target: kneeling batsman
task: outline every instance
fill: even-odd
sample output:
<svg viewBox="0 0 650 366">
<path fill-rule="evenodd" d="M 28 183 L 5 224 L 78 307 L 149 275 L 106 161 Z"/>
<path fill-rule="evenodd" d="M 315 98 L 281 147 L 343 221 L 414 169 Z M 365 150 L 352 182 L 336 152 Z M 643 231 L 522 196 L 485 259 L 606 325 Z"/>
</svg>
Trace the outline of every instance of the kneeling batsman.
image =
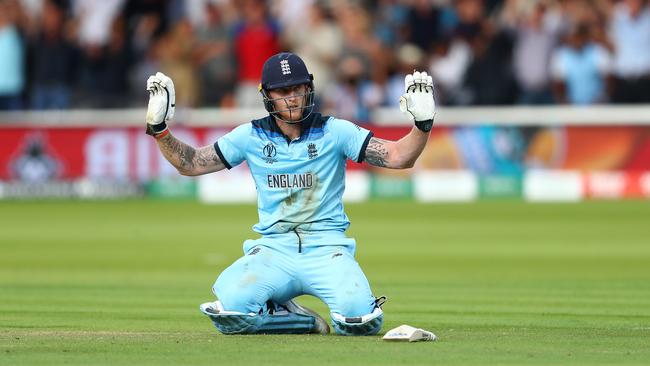
<svg viewBox="0 0 650 366">
<path fill-rule="evenodd" d="M 220 275 L 213 289 L 220 299 L 200 305 L 200 311 L 208 316 L 218 330 L 224 334 L 307 333 L 327 334 L 331 331 L 328 323 L 317 313 L 296 303 L 295 297 L 306 294 L 317 296 L 330 307 L 331 324 L 337 333 L 343 335 L 373 335 L 379 332 L 383 323 L 382 305 L 386 297 L 375 298 L 360 267 L 354 258 L 354 241 L 337 230 L 336 240 L 347 240 L 345 246 L 336 241 L 324 246 L 306 246 L 308 252 L 281 252 L 283 243 L 277 243 L 277 249 L 260 238 L 246 250 L 246 254 Z M 405 91 L 400 100 L 400 109 L 416 125 L 409 134 L 398 141 L 389 141 L 373 137 L 371 132 L 344 120 L 309 112 L 298 120 L 310 127 L 314 123 L 328 123 L 330 135 L 306 142 L 296 138 L 295 143 L 328 145 L 331 152 L 342 148 L 339 141 L 346 141 L 347 155 L 333 153 L 319 161 L 308 159 L 306 148 L 304 164 L 324 164 L 319 169 L 333 171 L 328 164 L 344 168 L 339 159 L 353 159 L 377 166 L 393 168 L 407 168 L 413 164 L 424 148 L 435 116 L 432 78 L 425 72 L 415 72 L 405 77 Z M 217 143 L 195 150 L 172 137 L 166 123 L 174 117 L 175 93 L 172 80 L 160 72 L 146 80 L 150 96 L 146 118 L 147 133 L 155 137 L 162 153 L 183 175 L 199 175 L 231 167 L 221 153 Z M 286 105 L 278 104 L 291 98 L 293 105 L 304 97 L 307 102 L 313 90 L 312 76 L 297 56 L 285 53 L 274 56 L 268 60 L 264 70 L 270 70 L 270 81 L 262 85 L 275 85 L 262 90 L 270 116 L 251 122 L 268 124 L 275 128 L 293 128 L 276 117 Z M 242 268 L 250 270 L 257 282 L 251 285 L 248 292 L 242 289 Z M 291 274 L 282 265 L 311 261 L 307 271 L 302 267 Z M 268 91 L 280 90 L 288 94 L 301 92 L 284 98 L 268 99 Z M 320 221 L 330 222 L 336 217 L 346 217 L 342 212 L 335 215 L 321 212 Z M 264 173 L 277 173 L 278 166 L 268 164 L 251 169 L 265 169 Z M 272 282 L 274 276 L 280 276 L 282 289 L 264 285 Z M 245 129 L 251 126 L 241 125 L 237 130 L 245 132 L 244 139 L 253 139 L 255 135 Z M 258 142 L 251 159 L 259 154 L 259 148 L 271 143 L 270 139 Z M 326 184 L 323 189 L 339 190 L 340 179 Z M 301 113 L 314 105 L 304 101 L 293 113 Z M 295 235 L 291 232 L 276 234 L 272 237 L 286 235 Z M 264 130 L 258 130 L 257 135 L 264 135 Z M 351 135 L 357 145 L 348 140 Z M 344 230 L 349 222 L 341 223 Z M 262 188 L 257 194 L 266 194 Z M 294 285 L 285 286 L 288 281 Z"/>
</svg>

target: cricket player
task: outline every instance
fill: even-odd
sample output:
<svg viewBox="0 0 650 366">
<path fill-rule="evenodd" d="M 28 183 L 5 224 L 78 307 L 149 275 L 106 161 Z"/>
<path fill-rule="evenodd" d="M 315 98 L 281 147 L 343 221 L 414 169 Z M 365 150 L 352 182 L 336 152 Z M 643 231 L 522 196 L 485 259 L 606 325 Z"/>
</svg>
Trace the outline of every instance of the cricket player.
<svg viewBox="0 0 650 366">
<path fill-rule="evenodd" d="M 382 303 L 385 298 L 376 299 L 362 270 L 355 259 L 355 240 L 346 236 L 345 232 L 350 223 L 344 211 L 342 199 L 344 189 L 346 160 L 365 162 L 373 166 L 397 169 L 410 168 L 424 149 L 432 126 L 435 113 L 432 78 L 424 72 L 415 72 L 405 77 L 405 91 L 400 101 L 400 109 L 415 123 L 410 132 L 398 141 L 390 141 L 374 137 L 372 132 L 349 121 L 322 115 L 314 111 L 314 79 L 300 57 L 291 53 L 278 53 L 264 63 L 259 89 L 263 104 L 269 115 L 239 126 L 210 145 L 196 149 L 174 138 L 166 123 L 174 116 L 175 94 L 172 80 L 160 72 L 150 77 L 146 84 L 150 95 L 146 118 L 148 134 L 154 137 L 162 154 L 182 175 L 195 176 L 232 168 L 246 161 L 257 187 L 259 223 L 252 227 L 262 237 L 243 242 L 244 255 L 221 273 L 212 287 L 218 300 L 200 305 L 200 309 L 223 334 L 306 333 L 328 334 L 330 330 L 328 323 L 318 314 L 294 301 L 295 297 L 306 294 L 319 298 L 329 307 L 332 327 L 340 335 L 374 335 L 380 331 L 383 321 Z"/>
</svg>

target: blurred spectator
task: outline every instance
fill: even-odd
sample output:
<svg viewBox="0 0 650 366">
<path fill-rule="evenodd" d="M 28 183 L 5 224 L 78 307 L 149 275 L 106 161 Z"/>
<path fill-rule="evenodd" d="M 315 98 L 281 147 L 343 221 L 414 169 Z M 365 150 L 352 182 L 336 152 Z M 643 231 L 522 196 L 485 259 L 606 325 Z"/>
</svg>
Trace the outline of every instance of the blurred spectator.
<svg viewBox="0 0 650 366">
<path fill-rule="evenodd" d="M 165 0 L 146 0 L 134 1 L 126 1 L 122 14 L 126 21 L 126 27 L 127 49 L 131 65 L 127 76 L 128 80 L 130 93 L 141 97 L 141 99 L 134 99 L 134 104 L 146 98 L 147 94 L 143 86 L 149 76 L 161 70 L 160 59 L 161 40 L 168 30 L 168 23 L 165 14 L 167 9 Z"/>
<path fill-rule="evenodd" d="M 67 32 L 63 10 L 51 0 L 46 0 L 42 11 L 41 28 L 32 42 L 31 49 L 32 63 L 30 72 L 31 76 L 32 88 L 30 97 L 32 109 L 67 109 L 70 105 L 71 87 L 74 83 L 78 57 L 74 44 L 67 38 L 71 36 Z"/>
<path fill-rule="evenodd" d="M 336 64 L 342 51 L 343 45 L 343 38 L 340 30 L 332 20 L 329 10 L 321 4 L 315 3 L 309 9 L 309 15 L 307 19 L 303 19 L 301 30 L 292 32 L 290 31 L 286 33 L 286 40 L 291 49 L 302 58 L 309 67 L 310 72 L 314 75 L 315 88 L 317 99 L 321 99 L 324 92 L 334 83 Z"/>
<path fill-rule="evenodd" d="M 316 0 L 274 0 L 268 2 L 271 14 L 278 23 L 283 32 L 286 33 L 303 32 L 305 23 L 309 17 L 309 10 L 312 5 L 316 3 Z"/>
<path fill-rule="evenodd" d="M 236 99 L 238 107 L 259 107 L 260 98 L 258 88 L 261 78 L 262 66 L 268 57 L 280 52 L 279 39 L 279 27 L 275 21 L 269 17 L 267 6 L 263 0 L 242 0 L 240 10 L 243 18 L 241 22 L 235 26 L 234 37 L 234 52 L 238 69 L 238 84 L 236 92 Z"/>
<path fill-rule="evenodd" d="M 456 33 L 460 37 L 468 40 L 472 50 L 473 57 L 467 69 L 463 85 L 464 101 L 474 105 L 502 105 L 511 104 L 515 101 L 517 92 L 512 65 L 512 54 L 513 40 L 509 33 L 496 27 L 492 24 L 484 21 L 484 9 L 480 0 L 459 0 L 457 7 L 460 21 Z"/>
<path fill-rule="evenodd" d="M 24 50 L 24 43 L 15 23 L 18 11 L 17 4 L 12 0 L 0 0 L 0 106 L 0 110 L 14 110 L 22 108 L 22 93 L 25 86 L 25 79 L 24 68 L 25 63 Z"/>
<path fill-rule="evenodd" d="M 224 24 L 231 25 L 234 18 L 238 16 L 236 7 L 233 0 L 174 0 L 181 2 L 183 6 L 183 16 L 187 18 L 195 29 L 198 29 L 205 26 L 209 23 L 209 13 L 205 11 L 207 6 L 212 6 L 219 9 L 220 17 L 220 21 Z"/>
<path fill-rule="evenodd" d="M 486 24 L 485 18 L 486 18 L 485 10 L 483 0 L 455 0 L 455 9 L 457 17 L 457 22 L 453 30 L 453 34 L 467 40 L 474 39 L 480 33 L 485 30 Z"/>
<path fill-rule="evenodd" d="M 414 44 L 426 52 L 432 47 L 433 42 L 437 41 L 440 36 L 440 12 L 438 7 L 430 0 L 414 0 L 412 6 L 409 11 L 407 21 L 406 39 L 408 43 Z"/>
<path fill-rule="evenodd" d="M 563 18 L 567 30 L 577 26 L 580 24 L 587 24 L 590 28 L 600 21 L 607 13 L 611 12 L 610 8 L 613 1 L 622 1 L 620 0 L 555 0 L 558 8 Z"/>
<path fill-rule="evenodd" d="M 446 37 L 434 46 L 429 65 L 429 72 L 433 77 L 436 93 L 436 100 L 439 104 L 454 105 L 464 105 L 469 103 L 469 96 L 463 88 L 464 77 L 471 62 L 473 57 L 471 48 L 463 38 L 459 37 Z"/>
<path fill-rule="evenodd" d="M 386 83 L 385 98 L 385 105 L 392 107 L 399 107 L 399 101 L 400 97 L 404 92 L 404 79 L 406 75 L 412 73 L 413 70 L 422 69 L 424 58 L 424 53 L 417 46 L 410 44 L 406 44 L 397 49 L 396 62 L 396 68 Z M 436 80 L 436 93 L 438 93 L 438 80 Z M 435 99 L 438 99 L 437 94 Z"/>
<path fill-rule="evenodd" d="M 199 26 L 196 32 L 197 46 L 194 52 L 195 62 L 198 68 L 201 96 L 201 105 L 214 106 L 234 106 L 233 94 L 235 79 L 235 67 L 231 57 L 232 47 L 227 27 L 222 18 L 221 10 L 218 5 L 206 2 L 204 12 L 206 16 L 206 22 L 203 26 Z"/>
<path fill-rule="evenodd" d="M 104 48 L 98 75 L 99 81 L 99 87 L 98 89 L 100 101 L 99 106 L 105 108 L 118 108 L 127 104 L 130 98 L 127 85 L 127 77 L 131 62 L 129 53 L 127 48 L 126 37 L 125 22 L 124 18 L 119 17 L 112 24 L 108 43 Z"/>
<path fill-rule="evenodd" d="M 468 68 L 465 78 L 464 87 L 469 103 L 475 105 L 505 105 L 514 103 L 516 96 L 516 86 L 508 53 L 511 48 L 511 42 L 505 34 L 501 33 L 494 36 L 488 33 L 475 37 L 472 43 L 474 57 Z"/>
<path fill-rule="evenodd" d="M 343 34 L 343 49 L 341 55 L 341 60 L 349 56 L 358 58 L 363 64 L 366 78 L 377 80 L 384 80 L 392 54 L 389 50 L 385 49 L 380 41 L 373 34 L 372 20 L 369 12 L 358 4 L 343 2 L 336 6 L 334 10 L 335 15 Z"/>
<path fill-rule="evenodd" d="M 78 31 L 79 41 L 82 47 L 91 48 L 99 48 L 105 45 L 109 42 L 112 25 L 119 14 L 125 1 L 126 0 L 73 0 L 73 11 L 79 27 Z"/>
<path fill-rule="evenodd" d="M 179 105 L 259 107 L 258 85 L 263 62 L 270 56 L 283 50 L 295 52 L 303 57 L 314 74 L 318 104 L 328 95 L 329 101 L 366 120 L 369 108 L 379 105 L 395 106 L 404 74 L 415 69 L 428 70 L 435 80 L 438 104 L 475 105 L 520 103 L 531 104 L 551 103 L 555 94 L 572 103 L 570 75 L 561 70 L 567 66 L 567 59 L 588 63 L 592 45 L 612 52 L 615 87 L 611 94 L 607 76 L 596 102 L 611 100 L 622 103 L 650 102 L 650 7 L 642 0 L 284 0 L 0 0 L 0 69 L 0 103 L 2 108 L 19 108 L 27 95 L 31 108 L 104 107 L 127 107 L 141 105 L 146 96 L 143 86 L 148 75 L 159 71 L 168 72 L 177 84 Z M 550 63 L 554 48 L 566 31 L 582 24 L 589 30 L 588 45 L 582 48 L 563 46 L 556 76 L 563 87 L 550 92 L 552 81 Z M 363 75 L 352 78 L 339 66 L 351 57 L 362 64 Z M 351 101 L 332 95 L 336 87 L 353 96 Z M 582 102 L 589 99 L 583 89 L 593 89 L 595 83 L 579 87 Z M 23 57 L 24 40 L 29 40 L 29 57 Z"/>
<path fill-rule="evenodd" d="M 210 0 L 195 0 L 189 1 L 178 0 L 183 9 L 182 14 L 190 23 L 194 29 L 198 29 L 206 25 L 210 21 L 208 20 L 209 16 L 207 6 L 217 6 L 216 1 Z"/>
<path fill-rule="evenodd" d="M 370 108 L 377 107 L 381 104 L 383 97 L 381 90 L 375 85 L 369 81 L 364 63 L 359 57 L 351 56 L 347 56 L 341 60 L 338 69 L 338 74 L 337 83 L 327 90 L 325 96 L 325 111 L 341 118 L 359 122 L 369 122 L 370 118 Z"/>
<path fill-rule="evenodd" d="M 29 18 L 35 19 L 40 18 L 42 13 L 45 6 L 46 0 L 19 0 L 20 4 L 23 10 Z"/>
<path fill-rule="evenodd" d="M 564 103 L 577 104 L 581 105 L 607 102 L 607 88 L 606 79 L 611 69 L 611 57 L 605 48 L 590 40 L 590 32 L 587 24 L 578 24 L 568 36 L 565 44 L 554 52 L 551 62 L 551 70 L 555 85 L 555 91 L 557 100 Z"/>
<path fill-rule="evenodd" d="M 403 1 L 397 0 L 379 0 L 373 10 L 375 21 L 375 33 L 380 41 L 385 45 L 391 47 L 401 44 L 405 42 L 409 13 L 409 8 L 405 5 Z"/>
<path fill-rule="evenodd" d="M 508 1 L 506 0 L 483 0 L 486 14 L 491 15 L 494 13 L 498 12 L 500 8 L 504 5 L 503 3 Z"/>
<path fill-rule="evenodd" d="M 528 7 L 521 10 L 516 8 L 523 2 L 516 0 L 507 2 L 507 8 L 503 10 L 507 18 L 506 22 L 514 34 L 513 66 L 514 76 L 520 90 L 518 100 L 522 104 L 553 104 L 553 98 L 549 64 L 552 52 L 559 38 L 562 27 L 562 19 L 557 13 L 548 9 L 546 3 L 541 1 L 535 2 L 524 2 Z"/>
<path fill-rule="evenodd" d="M 128 93 L 125 93 L 129 66 L 125 30 L 125 20 L 120 15 L 126 0 L 74 0 L 72 9 L 77 25 L 77 36 L 81 53 L 78 74 L 78 83 L 75 95 L 76 105 L 81 107 L 112 108 L 122 106 L 124 102 L 128 100 Z"/>
<path fill-rule="evenodd" d="M 159 49 L 161 66 L 161 71 L 174 80 L 174 84 L 176 91 L 176 102 L 177 106 L 192 107 L 198 103 L 199 89 L 200 87 L 197 78 L 194 62 L 195 39 L 192 27 L 188 19 L 184 18 L 173 25 L 169 33 L 161 40 L 163 43 Z"/>
<path fill-rule="evenodd" d="M 127 1 L 122 12 L 123 17 L 127 20 L 126 24 L 127 38 L 129 41 L 129 48 L 133 54 L 134 58 L 138 60 L 146 54 L 154 39 L 166 32 L 168 23 L 164 13 L 166 9 L 164 0 L 140 0 L 138 1 Z"/>
<path fill-rule="evenodd" d="M 150 75 L 153 75 L 162 69 L 160 59 L 161 49 L 165 48 L 165 38 L 158 36 L 150 39 L 150 46 L 146 49 L 144 55 L 137 61 L 139 62 L 133 64 L 128 76 L 129 88 L 131 93 L 136 97 L 131 105 L 136 106 L 141 106 L 142 100 L 146 100 L 148 93 L 143 86 Z"/>
<path fill-rule="evenodd" d="M 47 0 L 17 0 L 22 13 L 18 20 L 19 28 L 22 28 L 23 34 L 26 38 L 32 38 L 39 29 L 40 21 L 42 17 L 46 1 Z M 65 12 L 67 9 L 67 1 L 57 0 L 57 5 Z"/>
<path fill-rule="evenodd" d="M 650 9 L 644 0 L 622 0 L 614 7 L 611 19 L 611 27 L 610 32 L 614 50 L 614 73 L 616 77 L 615 91 L 613 95 L 613 101 L 617 103 L 629 103 L 650 102 Z"/>
<path fill-rule="evenodd" d="M 130 97 L 127 86 L 127 80 L 130 62 L 125 35 L 125 21 L 121 17 L 115 19 L 111 25 L 106 43 L 100 46 L 95 44 L 86 46 L 83 50 L 80 67 L 78 71 L 79 75 L 78 89 L 76 95 L 77 104 L 82 107 L 103 108 L 118 108 L 123 106 L 129 101 Z"/>
<path fill-rule="evenodd" d="M 172 25 L 182 21 L 187 21 L 192 28 L 194 27 L 191 19 L 187 13 L 188 9 L 191 5 L 186 4 L 194 1 L 199 4 L 201 3 L 201 0 L 193 0 L 188 2 L 187 0 L 165 0 L 166 6 L 165 12 L 166 20 Z"/>
</svg>

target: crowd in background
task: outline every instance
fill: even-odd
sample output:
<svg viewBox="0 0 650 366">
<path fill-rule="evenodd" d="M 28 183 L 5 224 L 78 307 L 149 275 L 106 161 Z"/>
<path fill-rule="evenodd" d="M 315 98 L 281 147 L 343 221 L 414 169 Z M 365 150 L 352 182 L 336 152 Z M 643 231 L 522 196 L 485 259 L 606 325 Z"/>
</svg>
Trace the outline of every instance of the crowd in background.
<svg viewBox="0 0 650 366">
<path fill-rule="evenodd" d="M 650 103 L 650 8 L 645 0 L 325 0 L 0 0 L 0 110 L 23 109 L 111 108 L 143 107 L 146 103 L 145 80 L 159 70 L 173 78 L 179 107 L 261 107 L 258 89 L 263 61 L 279 51 L 293 51 L 303 58 L 314 75 L 317 100 L 322 108 L 343 118 L 367 122 L 371 108 L 397 105 L 403 86 L 403 76 L 417 68 L 433 75 L 439 105 L 463 105 Z"/>
</svg>

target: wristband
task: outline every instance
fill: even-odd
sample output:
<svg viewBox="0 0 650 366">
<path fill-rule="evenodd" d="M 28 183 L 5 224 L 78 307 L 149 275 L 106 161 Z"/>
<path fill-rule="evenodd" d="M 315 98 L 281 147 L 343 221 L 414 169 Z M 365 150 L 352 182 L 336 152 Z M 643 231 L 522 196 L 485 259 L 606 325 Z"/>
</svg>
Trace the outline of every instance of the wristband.
<svg viewBox="0 0 650 366">
<path fill-rule="evenodd" d="M 150 135 L 155 137 L 156 135 L 161 133 L 167 130 L 167 126 L 164 120 L 160 123 L 155 125 L 149 124 L 147 124 L 146 134 Z"/>
<path fill-rule="evenodd" d="M 162 132 L 153 136 L 156 140 L 159 140 L 163 138 L 169 134 L 171 130 L 167 129 Z"/>
<path fill-rule="evenodd" d="M 433 123 L 433 119 L 429 119 L 431 120 L 417 121 L 415 121 L 415 126 L 420 130 L 424 132 L 428 132 L 432 129 Z"/>
</svg>

